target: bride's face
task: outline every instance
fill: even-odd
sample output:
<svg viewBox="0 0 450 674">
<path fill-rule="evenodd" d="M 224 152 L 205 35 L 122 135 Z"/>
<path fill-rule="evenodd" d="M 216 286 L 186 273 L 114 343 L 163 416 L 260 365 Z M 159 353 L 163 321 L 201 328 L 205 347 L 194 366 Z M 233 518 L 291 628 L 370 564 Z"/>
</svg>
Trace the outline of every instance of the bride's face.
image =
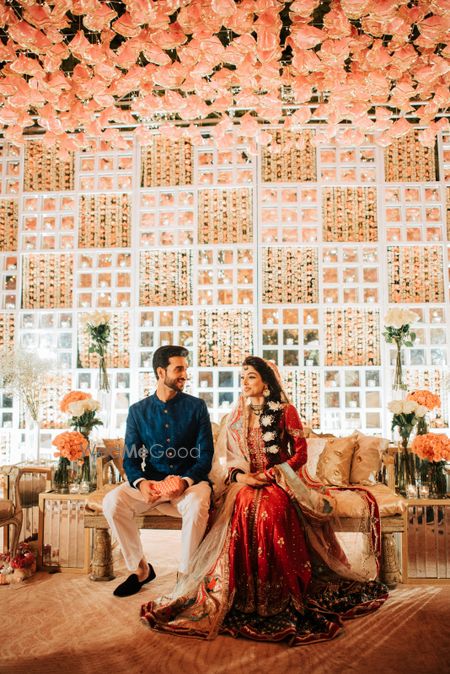
<svg viewBox="0 0 450 674">
<path fill-rule="evenodd" d="M 247 365 L 243 367 L 241 374 L 241 384 L 244 397 L 255 397 L 262 396 L 265 384 L 261 376 L 254 367 Z"/>
</svg>

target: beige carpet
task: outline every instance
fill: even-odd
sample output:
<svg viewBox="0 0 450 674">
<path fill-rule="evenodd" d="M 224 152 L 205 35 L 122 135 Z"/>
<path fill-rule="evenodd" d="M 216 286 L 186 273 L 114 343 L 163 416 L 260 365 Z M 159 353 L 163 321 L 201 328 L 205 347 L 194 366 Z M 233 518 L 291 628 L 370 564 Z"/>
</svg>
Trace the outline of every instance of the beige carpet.
<svg viewBox="0 0 450 674">
<path fill-rule="evenodd" d="M 346 633 L 329 642 L 291 649 L 281 644 L 262 644 L 223 636 L 209 642 L 155 633 L 140 623 L 138 617 L 140 604 L 170 589 L 174 581 L 179 547 L 179 532 L 144 531 L 143 536 L 145 549 L 157 572 L 157 579 L 138 595 L 123 600 L 113 597 L 112 592 L 118 581 L 108 583 L 93 583 L 85 576 L 39 573 L 21 586 L 0 586 L 0 672 L 7 674 L 64 673 L 108 674 L 135 673 L 167 674 L 199 672 L 207 674 L 255 674 L 280 672 L 314 674 L 360 673 L 369 674 L 443 674 L 450 671 L 450 587 L 400 586 L 379 611 L 367 617 L 346 623 Z M 126 574 L 124 567 L 118 564 L 118 580 Z"/>
</svg>

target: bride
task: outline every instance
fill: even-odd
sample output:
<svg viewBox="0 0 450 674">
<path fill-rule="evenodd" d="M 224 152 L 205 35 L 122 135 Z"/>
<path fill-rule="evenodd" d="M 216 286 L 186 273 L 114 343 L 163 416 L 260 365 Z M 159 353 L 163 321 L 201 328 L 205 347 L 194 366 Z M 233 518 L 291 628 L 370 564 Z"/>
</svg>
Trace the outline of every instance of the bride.
<svg viewBox="0 0 450 674">
<path fill-rule="evenodd" d="M 258 357 L 250 356 L 245 359 L 241 373 L 242 393 L 220 433 L 212 473 L 217 505 L 213 525 L 192 559 L 190 573 L 178 582 L 172 594 L 141 606 L 141 617 L 151 628 L 176 634 L 211 639 L 221 633 L 264 641 L 287 641 L 291 646 L 331 639 L 342 630 L 342 619 L 349 619 L 378 608 L 387 597 L 387 587 L 369 578 L 375 568 L 374 531 L 368 530 L 356 562 L 350 562 L 333 529 L 335 502 L 333 491 L 311 480 L 305 468 L 307 448 L 297 410 L 287 400 L 276 366 Z"/>
</svg>

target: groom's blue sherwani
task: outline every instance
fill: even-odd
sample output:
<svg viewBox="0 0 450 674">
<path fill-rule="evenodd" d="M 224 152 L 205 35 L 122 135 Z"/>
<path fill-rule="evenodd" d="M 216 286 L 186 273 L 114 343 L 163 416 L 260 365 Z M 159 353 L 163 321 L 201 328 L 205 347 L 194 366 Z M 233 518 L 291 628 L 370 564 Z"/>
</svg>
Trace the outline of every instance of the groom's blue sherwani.
<svg viewBox="0 0 450 674">
<path fill-rule="evenodd" d="M 175 397 L 165 403 L 154 394 L 132 405 L 129 410 L 127 421 L 124 453 L 124 467 L 129 483 L 134 486 L 135 481 L 141 478 L 156 480 L 161 480 L 170 475 L 177 475 L 190 478 L 196 483 L 207 479 L 211 466 L 213 454 L 213 440 L 209 416 L 205 401 L 179 391 Z"/>
</svg>

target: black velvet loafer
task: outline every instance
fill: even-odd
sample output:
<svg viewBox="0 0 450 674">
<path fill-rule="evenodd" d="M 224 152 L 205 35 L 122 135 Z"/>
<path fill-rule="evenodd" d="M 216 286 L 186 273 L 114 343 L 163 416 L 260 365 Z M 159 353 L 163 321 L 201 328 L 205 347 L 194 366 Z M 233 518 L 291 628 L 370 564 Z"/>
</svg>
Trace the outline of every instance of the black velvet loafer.
<svg viewBox="0 0 450 674">
<path fill-rule="evenodd" d="M 147 578 L 143 581 L 139 581 L 137 575 L 133 573 L 122 583 L 113 591 L 113 595 L 120 597 L 126 597 L 131 596 L 139 592 L 143 585 L 144 585 L 155 579 L 156 575 L 154 570 L 151 564 L 148 564 L 149 574 Z"/>
</svg>

